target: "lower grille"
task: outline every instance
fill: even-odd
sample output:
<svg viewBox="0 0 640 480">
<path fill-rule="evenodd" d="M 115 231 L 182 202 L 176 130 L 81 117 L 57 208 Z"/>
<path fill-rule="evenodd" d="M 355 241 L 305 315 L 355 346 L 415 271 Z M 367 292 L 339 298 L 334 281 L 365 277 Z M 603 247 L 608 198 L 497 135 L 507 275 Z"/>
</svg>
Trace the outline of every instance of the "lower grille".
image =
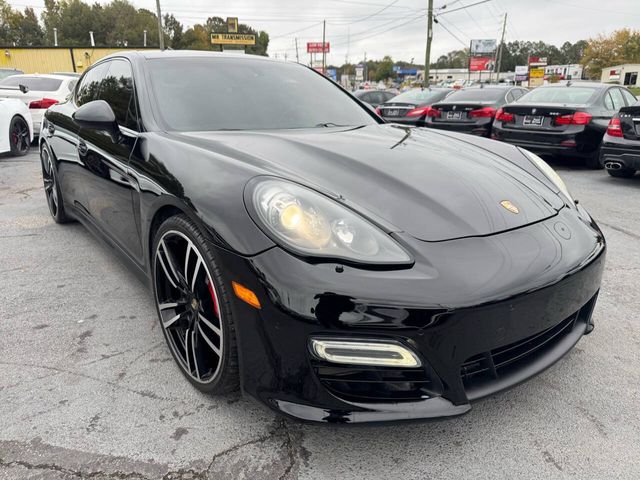
<svg viewBox="0 0 640 480">
<path fill-rule="evenodd" d="M 536 334 L 508 345 L 475 355 L 466 360 L 461 367 L 460 373 L 464 386 L 468 389 L 484 384 L 499 380 L 502 376 L 529 363 L 553 347 L 574 330 L 578 322 L 582 325 L 588 323 L 596 298 L 597 294 L 579 310 L 556 325 Z"/>
<path fill-rule="evenodd" d="M 359 402 L 414 401 L 441 394 L 443 389 L 440 381 L 428 367 L 420 368 L 388 368 L 341 365 L 336 365 L 313 360 L 314 370 L 320 381 L 326 388 L 337 396 L 344 399 Z"/>
</svg>

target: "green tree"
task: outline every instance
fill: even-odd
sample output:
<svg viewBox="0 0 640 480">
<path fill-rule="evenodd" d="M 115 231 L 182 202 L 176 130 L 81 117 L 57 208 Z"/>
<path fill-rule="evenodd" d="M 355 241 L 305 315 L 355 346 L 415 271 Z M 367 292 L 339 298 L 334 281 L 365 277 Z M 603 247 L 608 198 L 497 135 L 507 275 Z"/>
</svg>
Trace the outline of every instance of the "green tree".
<svg viewBox="0 0 640 480">
<path fill-rule="evenodd" d="M 607 36 L 600 35 L 594 38 L 590 38 L 584 52 L 581 62 L 586 68 L 587 74 L 590 78 L 599 78 L 603 68 L 620 64 L 629 63 L 640 63 L 640 31 L 626 28 L 615 31 Z"/>
<path fill-rule="evenodd" d="M 380 81 L 395 78 L 395 73 L 393 69 L 394 64 L 392 58 L 386 55 L 378 65 L 372 78 L 376 81 Z"/>
</svg>

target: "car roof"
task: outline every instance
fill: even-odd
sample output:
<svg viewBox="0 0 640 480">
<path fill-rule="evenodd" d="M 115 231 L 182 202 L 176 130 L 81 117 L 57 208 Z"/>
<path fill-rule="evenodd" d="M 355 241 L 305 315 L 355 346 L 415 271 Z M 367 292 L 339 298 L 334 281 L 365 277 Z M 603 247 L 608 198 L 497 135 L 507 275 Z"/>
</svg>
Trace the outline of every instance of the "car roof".
<svg viewBox="0 0 640 480">
<path fill-rule="evenodd" d="M 33 74 L 17 74 L 12 76 L 11 78 L 43 78 L 63 80 L 76 79 L 76 77 L 65 75 L 43 74 L 39 74 L 35 73 Z"/>
<path fill-rule="evenodd" d="M 581 87 L 585 87 L 597 89 L 605 88 L 613 86 L 622 86 L 617 84 L 608 84 L 596 82 L 580 81 L 572 81 L 565 83 L 559 83 L 549 84 L 538 87 L 539 88 L 562 88 Z"/>
</svg>

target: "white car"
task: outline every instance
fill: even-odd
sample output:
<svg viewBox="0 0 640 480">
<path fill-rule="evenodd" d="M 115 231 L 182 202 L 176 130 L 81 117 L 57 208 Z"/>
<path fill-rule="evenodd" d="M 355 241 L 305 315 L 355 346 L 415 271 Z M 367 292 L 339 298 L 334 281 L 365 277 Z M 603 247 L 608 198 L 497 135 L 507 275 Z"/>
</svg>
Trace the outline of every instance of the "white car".
<svg viewBox="0 0 640 480">
<path fill-rule="evenodd" d="M 66 100 L 73 90 L 77 82 L 78 78 L 66 75 L 32 74 L 20 74 L 8 77 L 0 81 L 0 98 L 13 98 L 23 101 L 28 107 L 32 116 L 35 136 L 39 136 L 43 115 L 47 108 L 56 103 L 62 102 Z"/>
<path fill-rule="evenodd" d="M 30 145 L 33 140 L 34 135 L 32 118 L 29 110 L 25 104 L 21 101 L 16 99 L 0 99 L 0 153 L 11 152 L 12 155 L 25 155 L 29 150 Z"/>
</svg>

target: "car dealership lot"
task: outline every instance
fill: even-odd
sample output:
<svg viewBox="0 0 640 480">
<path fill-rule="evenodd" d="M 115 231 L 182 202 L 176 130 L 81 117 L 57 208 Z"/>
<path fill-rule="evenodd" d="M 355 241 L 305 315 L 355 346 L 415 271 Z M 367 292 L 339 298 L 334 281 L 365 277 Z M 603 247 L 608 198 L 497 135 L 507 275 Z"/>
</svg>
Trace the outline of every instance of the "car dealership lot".
<svg viewBox="0 0 640 480">
<path fill-rule="evenodd" d="M 477 404 L 468 415 L 454 419 L 397 425 L 343 427 L 304 425 L 282 419 L 251 399 L 236 395 L 208 397 L 191 388 L 171 359 L 148 291 L 116 257 L 78 224 L 54 225 L 46 206 L 37 154 L 19 158 L 0 158 L 0 456 L 0 478 L 229 478 L 293 478 L 554 478 L 638 478 L 640 443 L 640 317 L 640 174 L 630 180 L 612 178 L 604 172 L 567 167 L 567 162 L 555 164 L 571 191 L 601 224 L 610 246 L 603 286 L 594 316 L 597 329 L 557 365 L 530 382 Z"/>
</svg>

